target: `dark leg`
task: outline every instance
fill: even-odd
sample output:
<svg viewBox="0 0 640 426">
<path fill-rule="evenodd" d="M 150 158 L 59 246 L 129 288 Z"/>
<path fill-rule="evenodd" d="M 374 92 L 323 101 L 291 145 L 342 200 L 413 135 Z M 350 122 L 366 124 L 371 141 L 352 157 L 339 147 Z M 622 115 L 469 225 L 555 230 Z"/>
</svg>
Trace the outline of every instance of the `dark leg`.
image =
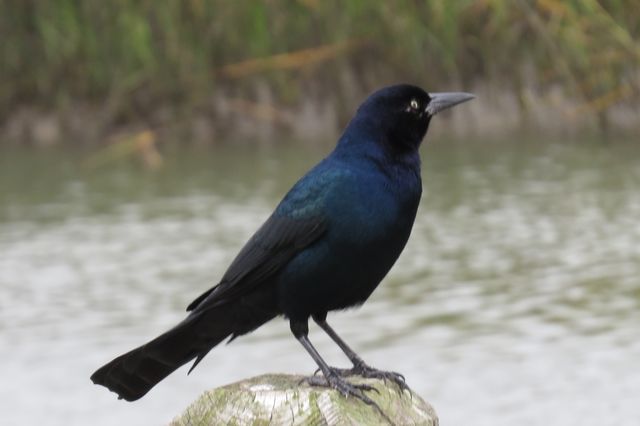
<svg viewBox="0 0 640 426">
<path fill-rule="evenodd" d="M 385 380 L 390 380 L 397 384 L 401 390 L 408 389 L 404 376 L 398 373 L 378 370 L 369 366 L 348 346 L 326 322 L 326 313 L 322 315 L 314 315 L 313 319 L 329 336 L 341 349 L 353 364 L 353 369 L 335 369 L 335 372 L 343 376 L 357 375 L 368 378 L 377 378 Z"/>
<path fill-rule="evenodd" d="M 325 377 L 313 376 L 305 379 L 306 382 L 313 386 L 322 386 L 334 388 L 347 397 L 354 396 L 369 405 L 373 405 L 380 411 L 376 403 L 365 395 L 363 392 L 371 390 L 378 391 L 374 388 L 367 385 L 355 385 L 348 382 L 336 373 L 335 369 L 329 367 L 308 339 L 308 326 L 307 321 L 300 321 L 290 320 L 290 327 L 293 334 L 311 356 L 319 367 Z"/>
</svg>

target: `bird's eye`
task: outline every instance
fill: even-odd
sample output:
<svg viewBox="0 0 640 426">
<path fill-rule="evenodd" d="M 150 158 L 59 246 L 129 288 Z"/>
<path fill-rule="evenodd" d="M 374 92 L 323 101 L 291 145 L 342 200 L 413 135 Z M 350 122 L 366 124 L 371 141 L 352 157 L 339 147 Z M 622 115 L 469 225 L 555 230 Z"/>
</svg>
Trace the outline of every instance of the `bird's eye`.
<svg viewBox="0 0 640 426">
<path fill-rule="evenodd" d="M 410 105 L 411 109 L 416 110 L 420 107 L 419 106 L 417 100 L 413 99 L 412 99 L 410 103 Z"/>
</svg>

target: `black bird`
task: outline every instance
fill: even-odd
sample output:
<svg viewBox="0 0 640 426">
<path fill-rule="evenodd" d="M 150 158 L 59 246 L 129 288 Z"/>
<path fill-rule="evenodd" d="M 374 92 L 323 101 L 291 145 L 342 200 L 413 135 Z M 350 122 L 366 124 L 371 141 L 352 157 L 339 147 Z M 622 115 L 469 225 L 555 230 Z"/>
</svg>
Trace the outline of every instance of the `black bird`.
<svg viewBox="0 0 640 426">
<path fill-rule="evenodd" d="M 104 386 L 128 401 L 137 400 L 176 369 L 195 358 L 189 373 L 211 349 L 226 339 L 232 340 L 256 329 L 273 318 L 283 315 L 288 318 L 292 333 L 316 362 L 323 375 L 308 378 L 309 384 L 328 386 L 373 404 L 363 391 L 372 389 L 368 386 L 350 384 L 343 376 L 353 374 L 364 376 L 391 379 L 404 388 L 404 379 L 400 374 L 377 370 L 367 365 L 335 332 L 326 322 L 327 312 L 362 304 L 380 283 L 402 252 L 411 232 L 422 191 L 418 148 L 427 131 L 431 118 L 440 111 L 471 99 L 473 95 L 465 93 L 428 93 L 416 86 L 403 84 L 384 88 L 372 94 L 359 108 L 330 154 L 296 183 L 265 222 L 241 250 L 218 284 L 194 300 L 187 308 L 188 316 L 176 326 L 153 340 L 116 358 L 96 371 L 91 377 L 93 382 Z M 310 317 L 332 338 L 353 363 L 353 369 L 341 370 L 328 366 L 308 339 L 308 321 Z"/>
</svg>

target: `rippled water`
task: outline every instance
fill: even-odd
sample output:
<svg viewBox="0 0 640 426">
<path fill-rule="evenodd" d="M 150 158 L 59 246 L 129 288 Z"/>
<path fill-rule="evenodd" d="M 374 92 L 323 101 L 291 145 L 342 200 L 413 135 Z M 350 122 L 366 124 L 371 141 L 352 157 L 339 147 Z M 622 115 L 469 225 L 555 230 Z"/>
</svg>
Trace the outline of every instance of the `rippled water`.
<svg viewBox="0 0 640 426">
<path fill-rule="evenodd" d="M 409 245 L 387 279 L 362 308 L 332 315 L 330 321 L 370 364 L 404 373 L 410 386 L 436 407 L 443 425 L 638 425 L 640 413 L 640 148 L 632 143 L 436 142 L 423 149 L 425 194 Z M 190 377 L 183 367 L 138 402 L 128 404 L 89 382 L 89 375 L 104 362 L 158 334 L 183 317 L 185 305 L 218 279 L 246 239 L 263 221 L 289 186 L 330 148 L 291 145 L 165 153 L 165 168 L 151 173 L 128 161 L 95 168 L 83 167 L 88 153 L 0 151 L 0 396 L 0 424 L 163 424 L 183 410 L 202 390 L 254 375 L 270 372 L 311 373 L 316 366 L 290 334 L 286 321 L 276 320 L 251 335 L 213 350 Z M 337 348 L 313 326 L 310 337 L 330 363 L 347 365 Z"/>
</svg>

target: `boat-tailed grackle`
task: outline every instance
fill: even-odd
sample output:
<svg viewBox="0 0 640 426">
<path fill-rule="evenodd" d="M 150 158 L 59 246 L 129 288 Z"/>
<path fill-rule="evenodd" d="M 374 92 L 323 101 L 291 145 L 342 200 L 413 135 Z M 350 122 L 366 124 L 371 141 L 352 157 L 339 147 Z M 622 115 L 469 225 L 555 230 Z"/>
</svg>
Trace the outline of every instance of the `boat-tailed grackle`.
<svg viewBox="0 0 640 426">
<path fill-rule="evenodd" d="M 316 362 L 323 375 L 306 379 L 312 385 L 329 386 L 373 405 L 372 400 L 364 393 L 371 387 L 349 383 L 344 376 L 355 374 L 392 380 L 404 389 L 404 378 L 398 373 L 377 370 L 367 365 L 336 333 L 326 322 L 327 312 L 362 304 L 384 278 L 403 250 L 411 232 L 422 191 L 418 149 L 427 131 L 431 118 L 440 111 L 471 99 L 473 95 L 465 93 L 428 93 L 416 86 L 403 84 L 384 88 L 374 93 L 360 106 L 331 153 L 296 183 L 265 222 L 241 250 L 218 284 L 194 300 L 188 307 L 188 316 L 173 328 L 145 344 L 116 358 L 96 371 L 91 377 L 94 383 L 105 386 L 127 401 L 139 399 L 154 386 L 179 367 L 195 359 L 190 372 L 211 349 L 227 338 L 231 340 L 254 330 L 275 317 L 288 317 L 292 333 Z M 308 318 L 313 319 L 336 343 L 353 363 L 353 369 L 343 370 L 329 367 L 308 339 Z"/>
</svg>

